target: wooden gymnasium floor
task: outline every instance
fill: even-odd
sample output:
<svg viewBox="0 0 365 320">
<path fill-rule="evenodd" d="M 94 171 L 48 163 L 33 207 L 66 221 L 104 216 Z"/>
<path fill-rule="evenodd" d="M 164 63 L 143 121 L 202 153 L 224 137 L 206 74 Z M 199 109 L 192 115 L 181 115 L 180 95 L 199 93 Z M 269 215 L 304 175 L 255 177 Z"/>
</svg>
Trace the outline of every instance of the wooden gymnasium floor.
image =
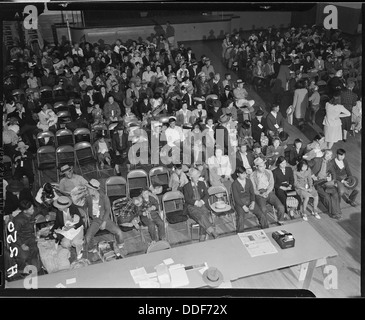
<svg viewBox="0 0 365 320">
<path fill-rule="evenodd" d="M 327 260 L 328 264 L 336 266 L 338 273 L 338 289 L 325 289 L 323 282 L 325 276 L 320 267 L 315 269 L 312 282 L 309 288 L 316 297 L 334 298 L 357 297 L 361 296 L 361 254 L 361 188 L 357 201 L 360 205 L 354 208 L 342 201 L 343 213 L 343 218 L 339 221 L 332 219 L 326 214 L 321 214 L 321 221 L 310 216 L 308 221 L 334 248 L 338 252 L 338 256 Z M 232 284 L 232 288 L 269 289 L 298 289 L 298 284 L 293 272 L 288 269 L 284 269 L 236 280 Z M 222 79 L 228 70 L 221 64 L 221 40 L 214 41 L 202 41 L 186 42 L 185 47 L 191 46 L 198 59 L 204 53 L 211 59 L 216 72 L 220 72 Z M 354 136 L 350 136 L 346 143 L 339 142 L 334 145 L 333 150 L 341 147 L 347 151 L 347 157 L 353 174 L 359 177 L 361 186 L 361 133 Z M 128 255 L 144 254 L 147 246 L 140 241 L 139 232 L 132 231 L 125 234 L 125 242 Z M 170 242 L 174 246 L 183 245 L 192 241 L 187 234 L 184 224 L 179 224 L 169 227 Z M 290 135 L 289 143 L 293 142 L 295 138 L 300 137 L 306 145 L 315 134 L 323 129 L 318 124 L 301 132 L 296 127 L 289 125 L 287 131 Z M 225 218 L 217 218 L 217 230 L 222 236 L 235 233 L 231 222 Z M 257 93 L 249 89 L 249 95 L 265 109 L 267 105 Z M 98 178 L 103 188 L 107 178 L 113 174 L 113 170 L 103 170 L 101 178 Z M 247 229 L 255 227 L 254 221 L 247 220 Z M 95 173 L 83 175 L 88 179 L 95 178 Z M 45 180 L 55 181 L 55 177 L 47 176 Z M 144 230 L 145 238 L 149 240 L 148 232 Z M 237 79 L 236 75 L 231 71 L 233 80 Z M 267 94 L 262 94 L 266 101 Z M 122 174 L 126 176 L 127 168 Z M 274 222 L 271 216 L 272 226 Z M 296 220 L 286 222 L 291 223 Z"/>
</svg>

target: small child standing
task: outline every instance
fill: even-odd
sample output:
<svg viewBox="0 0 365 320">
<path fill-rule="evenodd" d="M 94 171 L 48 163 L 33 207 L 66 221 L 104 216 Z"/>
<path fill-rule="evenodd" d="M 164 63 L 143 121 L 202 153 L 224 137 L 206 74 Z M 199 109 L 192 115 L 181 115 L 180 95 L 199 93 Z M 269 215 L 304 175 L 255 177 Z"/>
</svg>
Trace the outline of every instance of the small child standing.
<svg viewBox="0 0 365 320">
<path fill-rule="evenodd" d="M 101 169 L 105 168 L 104 167 L 105 161 L 110 167 L 111 165 L 111 156 L 109 152 L 111 148 L 111 144 L 109 140 L 104 138 L 106 137 L 102 134 L 98 134 L 93 146 Z"/>
</svg>

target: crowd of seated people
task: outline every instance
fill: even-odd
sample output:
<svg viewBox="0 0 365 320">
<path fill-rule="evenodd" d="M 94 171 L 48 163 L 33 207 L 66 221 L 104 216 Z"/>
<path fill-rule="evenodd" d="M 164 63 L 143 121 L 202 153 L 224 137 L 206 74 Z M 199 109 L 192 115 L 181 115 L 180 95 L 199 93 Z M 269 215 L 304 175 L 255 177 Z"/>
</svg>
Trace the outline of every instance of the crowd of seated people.
<svg viewBox="0 0 365 320">
<path fill-rule="evenodd" d="M 355 107 L 357 119 L 361 113 L 361 100 L 352 91 L 362 70 L 351 67 L 348 60 L 351 56 L 349 44 L 342 37 L 327 44 L 320 29 L 304 27 L 298 30 L 255 32 L 247 39 L 241 39 L 239 34 L 226 37 L 222 57 L 229 68 L 235 65 L 242 76 L 234 82 L 228 72 L 223 78 L 215 70 L 209 57 L 204 55 L 197 61 L 192 48 L 185 48 L 183 43 L 176 48 L 170 48 L 162 36 L 153 41 L 123 43 L 118 39 L 112 44 L 89 43 L 84 40 L 80 43 L 45 46 L 40 57 L 27 48 L 15 49 L 5 69 L 3 130 L 4 152 L 14 168 L 5 180 L 5 213 L 7 221 L 14 220 L 19 235 L 17 244 L 21 253 L 21 267 L 34 260 L 34 235 L 29 243 L 30 226 L 24 226 L 25 219 L 34 224 L 34 217 L 48 220 L 54 217 L 56 222 L 50 236 L 67 248 L 76 247 L 76 259 L 81 259 L 86 252 L 95 250 L 94 237 L 99 230 L 106 230 L 115 235 L 119 249 L 123 251 L 123 235 L 110 214 L 112 204 L 101 190 L 99 181 L 75 174 L 72 166 L 66 165 L 60 168 L 61 179 L 55 185 L 41 184 L 38 191 L 34 193 L 34 156 L 39 146 L 37 135 L 42 132 L 56 133 L 62 128 L 73 130 L 83 127 L 96 133 L 92 143 L 100 168 L 113 167 L 116 176 L 120 176 L 127 165 L 134 164 L 129 154 L 135 145 L 151 159 L 155 152 L 159 152 L 159 166 L 165 158 L 173 159 L 167 165 L 171 173 L 169 185 L 172 191 L 181 191 L 184 195 L 187 215 L 199 224 L 206 233 L 214 238 L 219 236 L 210 219 L 211 206 L 208 200 L 208 188 L 221 185 L 233 197 L 237 223 L 237 232 L 243 232 L 245 216 L 249 211 L 257 216 L 261 228 L 269 228 L 268 205 L 275 207 L 276 223 L 280 224 L 299 215 L 307 222 L 307 210 L 317 219 L 321 219 L 318 205 L 320 201 L 330 217 L 341 219 L 341 199 L 355 207 L 358 192 L 343 149 L 337 149 L 335 159 L 331 147 L 339 140 L 338 129 L 351 130 L 341 119 L 352 116 Z M 303 122 L 311 109 L 310 121 L 314 121 L 319 102 L 318 94 L 319 81 L 328 80 L 327 88 L 331 99 L 328 103 L 324 134 L 306 146 L 298 137 L 292 146 L 287 144 L 288 115 L 281 112 L 282 99 L 277 100 L 267 112 L 249 97 L 245 82 L 252 68 L 252 82 L 256 90 L 262 85 L 274 88 L 279 82 L 283 92 L 292 92 L 292 112 L 299 125 Z M 132 201 L 128 210 L 136 210 L 142 224 L 147 226 L 153 241 L 167 240 L 154 193 L 144 189 L 140 195 Z M 69 118 L 66 124 L 55 106 L 61 102 L 67 107 Z M 337 119 L 329 105 L 338 105 Z M 158 148 L 152 148 L 150 142 L 155 138 L 158 142 Z M 357 131 L 361 131 L 361 116 L 355 127 Z M 55 143 L 48 138 L 44 145 Z M 308 205 L 312 198 L 313 209 Z M 338 64 L 341 56 L 344 64 Z M 29 182 L 24 184 L 24 175 Z"/>
</svg>

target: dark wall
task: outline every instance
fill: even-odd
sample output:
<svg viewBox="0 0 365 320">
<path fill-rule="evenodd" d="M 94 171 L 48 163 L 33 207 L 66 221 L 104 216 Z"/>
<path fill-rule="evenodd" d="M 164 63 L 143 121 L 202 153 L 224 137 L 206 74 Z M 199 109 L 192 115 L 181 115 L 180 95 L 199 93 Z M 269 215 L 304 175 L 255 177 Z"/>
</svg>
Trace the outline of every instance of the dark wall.
<svg viewBox="0 0 365 320">
<path fill-rule="evenodd" d="M 317 6 L 314 6 L 314 7 L 307 11 L 293 11 L 291 17 L 291 25 L 297 28 L 306 24 L 306 25 L 311 26 L 315 24 L 316 20 Z"/>
</svg>

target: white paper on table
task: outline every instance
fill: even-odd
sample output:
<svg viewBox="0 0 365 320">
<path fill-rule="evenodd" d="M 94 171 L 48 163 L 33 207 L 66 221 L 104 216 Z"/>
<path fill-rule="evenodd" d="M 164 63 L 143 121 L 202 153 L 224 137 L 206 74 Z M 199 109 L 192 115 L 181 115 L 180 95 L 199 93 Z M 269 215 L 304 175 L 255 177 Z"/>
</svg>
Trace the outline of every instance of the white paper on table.
<svg viewBox="0 0 365 320">
<path fill-rule="evenodd" d="M 152 278 L 152 279 L 141 281 L 139 282 L 139 286 L 142 288 L 160 288 L 161 286 L 159 282 L 158 283 L 157 278 Z"/>
<path fill-rule="evenodd" d="M 132 274 L 133 279 L 136 284 L 140 282 L 141 281 L 148 281 L 149 279 L 148 275 L 144 267 L 140 267 L 142 268 L 133 269 L 135 270 L 130 270 L 131 276 Z"/>
<path fill-rule="evenodd" d="M 66 285 L 76 283 L 76 278 L 69 278 L 71 279 L 66 279 Z"/>
<path fill-rule="evenodd" d="M 59 288 L 66 288 L 66 286 L 65 286 L 61 283 L 59 283 L 54 287 Z"/>
<path fill-rule="evenodd" d="M 163 262 L 165 265 L 169 265 L 174 263 L 173 259 L 172 258 L 168 258 L 168 259 L 163 260 Z"/>
<path fill-rule="evenodd" d="M 157 278 L 157 272 L 153 272 L 148 274 L 147 274 L 149 278 Z"/>
<path fill-rule="evenodd" d="M 261 255 L 277 253 L 278 252 L 266 234 L 263 230 L 254 231 L 241 233 L 238 234 L 238 235 L 242 243 L 252 257 L 261 256 Z"/>
<path fill-rule="evenodd" d="M 189 280 L 185 269 L 183 265 L 181 266 L 183 267 L 177 267 L 169 268 L 170 275 L 171 279 L 171 287 L 174 288 L 184 286 L 189 284 Z"/>
</svg>

